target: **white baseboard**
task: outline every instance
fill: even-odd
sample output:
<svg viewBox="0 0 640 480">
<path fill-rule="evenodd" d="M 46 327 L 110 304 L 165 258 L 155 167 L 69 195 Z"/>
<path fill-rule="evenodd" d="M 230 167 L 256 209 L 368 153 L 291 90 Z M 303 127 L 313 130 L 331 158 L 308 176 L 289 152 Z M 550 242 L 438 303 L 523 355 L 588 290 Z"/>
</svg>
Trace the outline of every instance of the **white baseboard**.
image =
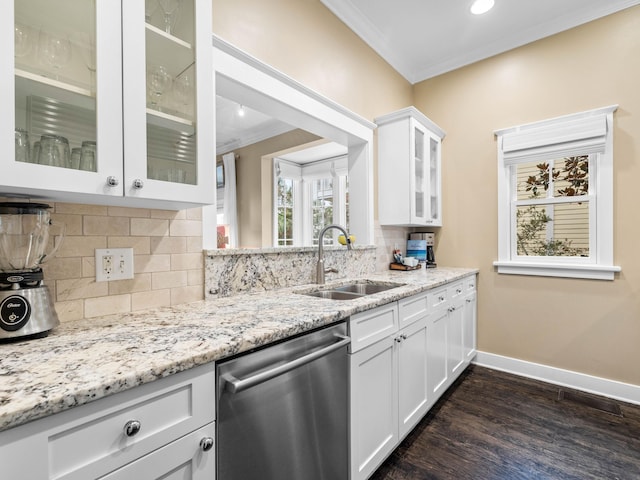
<svg viewBox="0 0 640 480">
<path fill-rule="evenodd" d="M 473 363 L 478 365 L 562 386 L 603 396 L 633 404 L 640 405 L 640 386 L 616 381 L 572 371 L 557 368 L 525 361 L 509 357 L 478 351 Z"/>
</svg>

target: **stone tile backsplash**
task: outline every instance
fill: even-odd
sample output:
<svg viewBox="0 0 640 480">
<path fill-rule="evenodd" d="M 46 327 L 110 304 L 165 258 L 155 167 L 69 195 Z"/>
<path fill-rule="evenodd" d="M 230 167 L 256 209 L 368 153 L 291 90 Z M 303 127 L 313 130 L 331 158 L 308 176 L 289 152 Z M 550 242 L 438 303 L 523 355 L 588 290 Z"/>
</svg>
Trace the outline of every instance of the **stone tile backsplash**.
<svg viewBox="0 0 640 480">
<path fill-rule="evenodd" d="M 200 208 L 178 211 L 115 207 L 46 202 L 52 206 L 52 218 L 54 222 L 63 222 L 66 227 L 65 238 L 55 257 L 43 265 L 46 283 L 52 292 L 57 312 L 61 322 L 116 313 L 125 313 L 150 308 L 180 304 L 204 299 L 204 266 L 202 248 L 202 221 Z M 133 247 L 134 257 L 134 279 L 100 282 L 95 282 L 95 248 L 119 248 Z"/>
<path fill-rule="evenodd" d="M 237 249 L 215 250 L 207 252 L 205 259 L 205 298 L 225 297 L 235 294 L 269 290 L 316 282 L 317 247 L 280 248 L 249 250 Z M 326 281 L 349 277 L 359 277 L 375 271 L 376 246 L 357 246 L 349 252 L 345 247 L 335 247 L 324 247 L 325 266 L 338 268 L 338 273 L 327 273 Z"/>
</svg>

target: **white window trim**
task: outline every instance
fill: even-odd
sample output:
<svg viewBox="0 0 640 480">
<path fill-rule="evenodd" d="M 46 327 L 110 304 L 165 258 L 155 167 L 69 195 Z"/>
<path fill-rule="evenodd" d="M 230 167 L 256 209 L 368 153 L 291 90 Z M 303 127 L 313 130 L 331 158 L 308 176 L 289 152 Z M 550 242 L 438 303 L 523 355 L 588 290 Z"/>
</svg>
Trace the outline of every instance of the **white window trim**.
<svg viewBox="0 0 640 480">
<path fill-rule="evenodd" d="M 613 280 L 616 272 L 620 272 L 622 267 L 613 265 L 613 113 L 617 109 L 617 105 L 597 109 L 510 128 L 496 130 L 498 155 L 498 260 L 493 263 L 499 273 L 606 280 Z M 513 164 L 566 156 L 579 153 L 597 153 L 596 166 L 593 177 L 595 198 L 592 202 L 595 209 L 595 223 L 590 221 L 590 235 L 595 237 L 595 251 L 590 251 L 591 257 L 588 263 L 582 258 L 560 257 L 518 257 L 513 240 L 515 233 L 512 229 L 511 212 L 512 202 L 515 194 L 510 171 Z"/>
</svg>

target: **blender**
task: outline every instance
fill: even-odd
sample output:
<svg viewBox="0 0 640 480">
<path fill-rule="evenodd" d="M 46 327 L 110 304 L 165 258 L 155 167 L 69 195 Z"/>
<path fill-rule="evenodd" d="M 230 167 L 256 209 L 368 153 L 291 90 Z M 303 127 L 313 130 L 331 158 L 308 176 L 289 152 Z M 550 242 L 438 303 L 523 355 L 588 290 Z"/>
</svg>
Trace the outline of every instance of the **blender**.
<svg viewBox="0 0 640 480">
<path fill-rule="evenodd" d="M 49 205 L 38 203 L 0 202 L 0 341 L 12 340 L 20 338 L 34 338 L 46 336 L 51 329 L 57 326 L 59 322 L 48 287 L 44 283 L 43 273 L 40 265 L 53 256 L 60 244 L 64 233 L 64 224 L 54 224 L 50 218 Z M 60 242 L 50 241 L 50 230 L 52 226 L 60 229 Z"/>
</svg>

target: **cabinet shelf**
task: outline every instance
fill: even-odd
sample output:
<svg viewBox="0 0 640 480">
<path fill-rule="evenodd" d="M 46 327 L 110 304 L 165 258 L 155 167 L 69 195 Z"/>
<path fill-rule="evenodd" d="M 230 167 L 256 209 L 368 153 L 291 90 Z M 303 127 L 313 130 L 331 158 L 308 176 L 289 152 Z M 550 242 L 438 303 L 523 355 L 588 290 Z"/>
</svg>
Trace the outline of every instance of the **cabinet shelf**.
<svg viewBox="0 0 640 480">
<path fill-rule="evenodd" d="M 62 102 L 81 107 L 90 109 L 95 108 L 95 94 L 91 92 L 88 88 L 66 82 L 62 80 L 58 80 L 33 72 L 15 68 L 15 82 L 16 96 L 21 96 L 34 95 L 49 98 L 54 98 Z"/>
<path fill-rule="evenodd" d="M 147 65 L 161 65 L 165 66 L 174 78 L 180 74 L 190 66 L 194 61 L 194 50 L 191 44 L 177 37 L 167 33 L 152 24 L 145 23 L 145 31 L 147 50 Z"/>
<path fill-rule="evenodd" d="M 195 123 L 187 119 L 164 112 L 159 111 L 149 108 L 146 109 L 147 117 L 147 122 L 152 125 L 172 130 L 178 131 L 186 135 L 192 135 L 195 131 Z"/>
</svg>

